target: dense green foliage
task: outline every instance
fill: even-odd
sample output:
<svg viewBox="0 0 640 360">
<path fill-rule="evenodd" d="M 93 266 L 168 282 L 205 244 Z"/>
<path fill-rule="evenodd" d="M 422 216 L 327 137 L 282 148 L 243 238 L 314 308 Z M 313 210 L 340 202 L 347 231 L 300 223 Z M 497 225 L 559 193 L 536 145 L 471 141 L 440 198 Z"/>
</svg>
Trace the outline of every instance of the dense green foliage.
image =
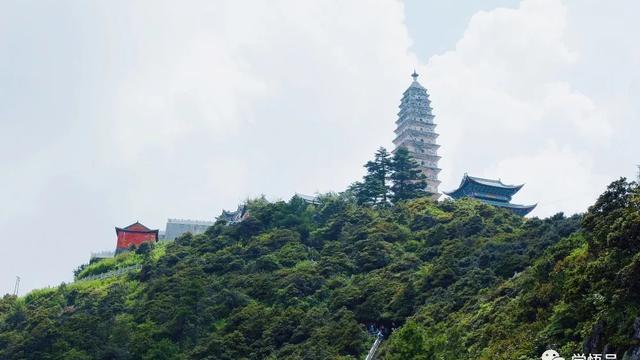
<svg viewBox="0 0 640 360">
<path fill-rule="evenodd" d="M 367 162 L 364 166 L 367 171 L 362 182 L 357 182 L 351 185 L 352 192 L 354 193 L 358 204 L 375 205 L 387 205 L 391 197 L 390 188 L 388 183 L 391 172 L 391 164 L 390 155 L 386 149 L 382 147 L 375 153 L 373 160 Z"/>
<path fill-rule="evenodd" d="M 545 349 L 554 348 L 567 358 L 573 353 L 616 353 L 618 359 L 638 359 L 640 354 L 640 191 L 637 184 L 621 179 L 611 184 L 584 216 L 581 231 L 571 234 L 564 232 L 559 234 L 562 239 L 542 252 L 532 265 L 517 276 L 470 297 L 460 308 L 443 310 L 442 306 L 425 305 L 413 316 L 409 330 L 395 332 L 389 342 L 385 358 L 397 358 L 395 354 L 415 348 L 412 344 L 417 342 L 421 345 L 415 352 L 431 358 L 454 359 L 536 359 Z M 528 225 L 537 221 L 532 219 Z"/>
<path fill-rule="evenodd" d="M 122 255 L 110 262 L 93 264 L 79 268 L 76 282 L 33 292 L 20 298 L 7 295 L 0 300 L 0 359 L 310 359 L 363 358 L 374 339 L 366 332 L 366 324 L 398 328 L 381 347 L 380 359 L 535 359 L 549 345 L 567 354 L 581 350 L 584 341 L 599 353 L 606 344 L 620 354 L 636 345 L 631 335 L 634 318 L 640 314 L 637 294 L 640 287 L 640 196 L 636 185 L 622 180 L 611 185 L 584 217 L 559 215 L 546 219 L 524 219 L 505 211 L 470 200 L 435 202 L 427 198 L 402 201 L 392 206 L 367 207 L 346 195 L 323 195 L 319 205 L 308 204 L 295 196 L 290 202 L 269 203 L 259 199 L 248 203 L 249 218 L 233 226 L 219 222 L 202 235 L 187 235 L 156 248 Z M 81 280 L 84 276 L 114 269 L 133 262 L 143 267 L 128 274 L 103 280 Z"/>
<path fill-rule="evenodd" d="M 374 155 L 374 159 L 366 163 L 364 167 L 367 171 L 362 182 L 357 182 L 351 185 L 349 193 L 353 193 L 358 204 L 365 205 L 383 206 L 428 195 L 426 191 L 426 177 L 419 169 L 418 163 L 411 156 L 407 149 L 403 147 L 397 148 L 392 157 L 385 148 L 381 147 Z"/>
</svg>

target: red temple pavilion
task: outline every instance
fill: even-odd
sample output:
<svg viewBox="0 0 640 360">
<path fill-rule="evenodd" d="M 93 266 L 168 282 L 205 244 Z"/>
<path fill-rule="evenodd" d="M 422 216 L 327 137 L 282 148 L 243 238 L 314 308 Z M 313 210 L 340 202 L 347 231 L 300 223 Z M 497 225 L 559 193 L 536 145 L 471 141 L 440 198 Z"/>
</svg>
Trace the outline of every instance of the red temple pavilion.
<svg viewBox="0 0 640 360">
<path fill-rule="evenodd" d="M 117 243 L 116 252 L 128 249 L 132 245 L 138 246 L 143 243 L 148 242 L 157 242 L 159 230 L 152 230 L 138 222 L 136 222 L 124 228 L 116 227 Z"/>
</svg>

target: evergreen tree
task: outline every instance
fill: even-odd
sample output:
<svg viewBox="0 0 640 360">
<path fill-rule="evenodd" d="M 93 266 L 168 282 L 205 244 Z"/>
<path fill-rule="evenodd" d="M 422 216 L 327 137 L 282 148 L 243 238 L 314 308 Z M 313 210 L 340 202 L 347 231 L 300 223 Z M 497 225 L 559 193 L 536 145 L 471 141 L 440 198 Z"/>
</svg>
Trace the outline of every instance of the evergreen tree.
<svg viewBox="0 0 640 360">
<path fill-rule="evenodd" d="M 391 164 L 390 155 L 386 149 L 381 146 L 375 154 L 374 160 L 368 162 L 364 165 L 368 172 L 363 178 L 363 182 L 356 183 L 351 188 L 355 193 L 358 204 L 381 205 L 389 204 L 390 188 L 388 184 L 388 180 L 391 172 Z"/>
<path fill-rule="evenodd" d="M 419 169 L 417 162 L 411 156 L 405 147 L 399 147 L 395 152 L 390 164 L 391 172 L 390 178 L 393 183 L 391 187 L 393 203 L 401 201 L 421 197 L 429 194 L 425 189 L 427 185 L 425 181 L 426 177 Z"/>
<path fill-rule="evenodd" d="M 389 342 L 386 358 L 395 360 L 410 359 L 419 360 L 431 358 L 429 355 L 425 346 L 426 335 L 424 329 L 414 321 L 409 321 L 395 333 Z"/>
</svg>

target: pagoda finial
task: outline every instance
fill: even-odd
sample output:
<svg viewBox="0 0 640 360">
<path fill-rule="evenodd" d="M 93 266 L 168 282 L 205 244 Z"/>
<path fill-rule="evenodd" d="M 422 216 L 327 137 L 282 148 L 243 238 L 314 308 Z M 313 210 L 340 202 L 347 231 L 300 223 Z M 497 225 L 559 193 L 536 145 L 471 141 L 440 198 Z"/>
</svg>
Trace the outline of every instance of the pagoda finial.
<svg viewBox="0 0 640 360">
<path fill-rule="evenodd" d="M 419 75 L 415 70 L 415 67 L 414 70 L 412 74 L 411 75 L 414 81 L 417 81 L 417 79 Z"/>
</svg>

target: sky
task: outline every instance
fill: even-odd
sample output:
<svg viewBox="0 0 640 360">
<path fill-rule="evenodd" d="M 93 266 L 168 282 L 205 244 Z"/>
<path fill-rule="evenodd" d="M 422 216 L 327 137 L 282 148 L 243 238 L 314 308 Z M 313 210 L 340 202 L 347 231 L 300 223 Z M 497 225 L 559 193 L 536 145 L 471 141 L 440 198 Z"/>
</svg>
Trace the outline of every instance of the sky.
<svg viewBox="0 0 640 360">
<path fill-rule="evenodd" d="M 16 275 L 22 277 L 21 292 L 72 281 L 72 270 L 89 259 L 90 252 L 114 249 L 116 227 L 139 221 L 150 227 L 164 229 L 167 217 L 211 220 L 224 209 L 234 209 L 241 201 L 263 194 L 273 200 L 290 198 L 294 192 L 307 193 L 341 191 L 364 174 L 363 165 L 380 145 L 390 148 L 401 94 L 409 85 L 414 67 L 430 94 L 439 136 L 442 191 L 455 189 L 464 173 L 525 185 L 513 202 L 539 205 L 530 216 L 583 212 L 614 178 L 635 177 L 638 160 L 640 53 L 636 40 L 640 25 L 634 17 L 640 9 L 635 1 L 556 0 L 420 1 L 198 1 L 72 1 L 0 0 L 0 158 L 3 166 L 0 187 L 0 293 L 12 292 Z"/>
</svg>

